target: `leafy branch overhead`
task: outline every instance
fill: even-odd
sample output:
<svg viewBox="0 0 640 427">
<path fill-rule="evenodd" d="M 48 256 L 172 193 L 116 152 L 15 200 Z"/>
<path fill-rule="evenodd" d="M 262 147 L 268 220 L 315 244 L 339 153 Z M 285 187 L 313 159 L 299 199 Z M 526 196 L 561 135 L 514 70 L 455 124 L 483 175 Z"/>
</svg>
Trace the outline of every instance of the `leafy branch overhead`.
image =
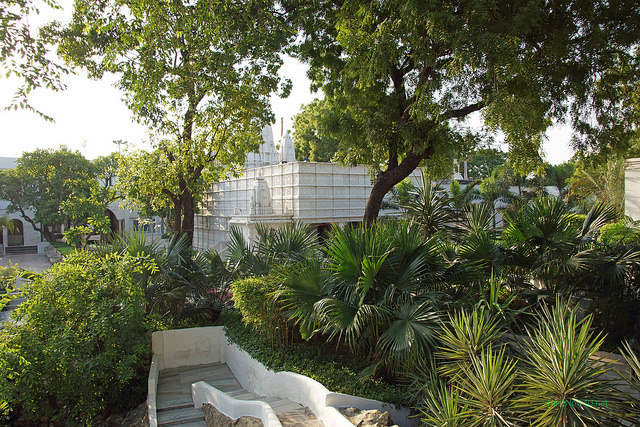
<svg viewBox="0 0 640 427">
<path fill-rule="evenodd" d="M 455 2 L 434 1 L 430 3 L 395 1 L 369 3 L 327 0 L 311 3 L 285 1 L 284 5 L 303 34 L 298 45 L 298 56 L 310 64 L 310 75 L 316 87 L 323 89 L 338 125 L 333 135 L 340 142 L 345 161 L 372 164 L 380 169 L 364 215 L 366 220 L 376 218 L 383 196 L 425 160 L 468 148 L 468 129 L 461 122 L 480 112 L 486 125 L 505 134 L 514 167 L 525 175 L 540 164 L 539 150 L 545 130 L 555 121 L 564 121 L 569 114 L 574 124 L 581 124 L 592 114 L 602 119 L 597 122 L 606 127 L 606 117 L 618 126 L 622 124 L 614 99 L 607 96 L 606 88 L 624 87 L 632 94 L 638 68 L 633 54 L 640 32 L 635 22 L 640 13 L 638 2 L 622 0 L 614 4 L 597 0 L 577 3 L 524 1 L 488 2 L 467 1 Z M 577 147 L 586 150 L 623 150 L 630 142 L 628 137 L 614 140 L 583 139 Z M 581 126 L 578 131 L 597 131 Z"/>
</svg>

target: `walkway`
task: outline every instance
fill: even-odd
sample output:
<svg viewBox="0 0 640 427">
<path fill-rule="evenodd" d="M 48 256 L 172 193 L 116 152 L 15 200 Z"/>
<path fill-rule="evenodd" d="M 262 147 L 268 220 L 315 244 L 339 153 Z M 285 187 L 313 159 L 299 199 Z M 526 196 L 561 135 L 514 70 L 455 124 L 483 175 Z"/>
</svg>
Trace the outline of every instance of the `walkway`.
<svg viewBox="0 0 640 427">
<path fill-rule="evenodd" d="M 39 273 L 51 266 L 51 264 L 45 254 L 13 254 L 3 255 L 0 251 L 0 266 L 8 267 L 8 260 L 13 264 L 18 264 L 20 268 L 34 272 Z"/>
<path fill-rule="evenodd" d="M 157 394 L 158 427 L 176 425 L 183 427 L 200 427 L 205 426 L 204 415 L 201 409 L 195 409 L 191 395 L 191 384 L 199 381 L 203 381 L 237 399 L 246 400 L 260 400 L 269 404 L 277 415 L 284 427 L 322 427 L 323 425 L 308 409 L 299 404 L 286 399 L 262 397 L 244 390 L 226 364 L 220 363 L 176 368 L 161 371 L 159 375 Z"/>
</svg>

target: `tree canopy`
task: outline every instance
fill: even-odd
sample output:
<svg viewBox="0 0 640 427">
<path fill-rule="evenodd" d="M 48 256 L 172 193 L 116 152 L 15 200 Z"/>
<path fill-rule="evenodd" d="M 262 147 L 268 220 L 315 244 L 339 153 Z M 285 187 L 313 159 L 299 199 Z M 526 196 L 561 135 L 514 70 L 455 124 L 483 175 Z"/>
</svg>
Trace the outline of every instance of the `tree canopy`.
<svg viewBox="0 0 640 427">
<path fill-rule="evenodd" d="M 47 150 L 41 149 L 25 153 L 17 160 L 17 166 L 13 169 L 0 171 L 0 198 L 9 202 L 7 212 L 18 212 L 22 218 L 32 225 L 34 229 L 50 242 L 54 241 L 53 226 L 63 224 L 72 225 L 72 218 L 63 212 L 62 207 L 73 198 L 85 198 L 90 196 L 92 187 L 96 181 L 96 167 L 78 152 L 71 151 L 63 146 L 57 150 Z M 84 220 L 78 210 L 75 220 Z"/>
<path fill-rule="evenodd" d="M 324 100 L 316 99 L 310 103 L 301 107 L 300 112 L 295 116 L 293 137 L 297 160 L 301 160 L 308 159 L 315 162 L 327 162 L 331 161 L 338 150 L 339 142 L 331 133 L 332 124 L 337 125 L 336 121 L 332 119 L 332 114 L 331 110 Z"/>
<path fill-rule="evenodd" d="M 48 30 L 44 29 L 38 34 L 34 34 L 34 30 L 29 24 L 28 17 L 40 13 L 39 7 L 31 0 L 0 0 L 0 78 L 14 76 L 20 81 L 20 85 L 10 105 L 4 108 L 25 108 L 35 112 L 50 120 L 52 119 L 34 108 L 28 100 L 29 92 L 38 87 L 46 87 L 57 91 L 65 86 L 61 83 L 61 76 L 69 71 L 64 67 L 50 58 L 49 51 L 54 39 Z M 45 0 L 41 3 L 52 8 L 60 8 L 55 0 Z"/>
<path fill-rule="evenodd" d="M 598 106 L 597 98 L 602 96 L 603 77 L 634 61 L 631 54 L 640 34 L 637 18 L 640 13 L 640 5 L 632 0 L 572 2 L 505 1 L 413 2 L 396 1 L 363 3 L 351 0 L 311 2 L 283 2 L 303 33 L 298 52 L 311 66 L 310 74 L 316 87 L 321 87 L 340 122 L 335 134 L 349 148 L 344 160 L 375 165 L 380 169 L 366 208 L 365 221 L 377 216 L 383 196 L 425 160 L 464 146 L 474 139 L 461 121 L 480 111 L 486 125 L 505 134 L 513 166 L 522 173 L 527 173 L 540 163 L 539 149 L 544 132 L 554 121 L 564 121 L 569 113 L 574 123 L 591 114 L 601 113 L 605 118 L 614 113 Z M 597 150 L 603 148 L 599 139 L 584 141 L 584 149 Z M 629 83 L 634 73 L 619 74 L 618 86 Z M 619 141 L 616 148 L 622 148 L 627 142 Z"/>
<path fill-rule="evenodd" d="M 163 158 L 164 175 L 155 187 L 172 206 L 176 231 L 187 233 L 190 242 L 193 234 L 195 204 L 202 186 L 200 180 L 212 181 L 236 170 L 243 164 L 245 153 L 259 148 L 261 128 L 273 120 L 268 96 L 280 89 L 285 96 L 291 87 L 288 81 L 282 82 L 276 73 L 283 61 L 278 53 L 291 35 L 286 29 L 283 18 L 273 3 L 265 1 L 238 3 L 198 1 L 192 2 L 177 2 L 138 0 L 97 2 L 81 0 L 76 2 L 73 20 L 69 26 L 59 31 L 61 38 L 61 52 L 69 62 L 88 68 L 91 77 L 100 78 L 106 71 L 119 74 L 118 87 L 124 91 L 126 103 L 141 123 L 147 124 L 155 133 L 156 158 Z M 155 176 L 154 170 L 146 169 L 148 173 Z M 122 181 L 129 178 L 124 175 L 118 178 Z"/>
</svg>

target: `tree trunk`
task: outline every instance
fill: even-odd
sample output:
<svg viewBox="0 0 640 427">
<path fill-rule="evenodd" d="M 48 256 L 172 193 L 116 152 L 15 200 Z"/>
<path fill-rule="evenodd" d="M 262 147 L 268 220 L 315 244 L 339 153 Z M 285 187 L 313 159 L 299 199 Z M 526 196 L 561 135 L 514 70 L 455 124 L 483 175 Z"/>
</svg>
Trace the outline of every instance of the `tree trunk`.
<svg viewBox="0 0 640 427">
<path fill-rule="evenodd" d="M 385 196 L 393 187 L 411 174 L 419 165 L 421 161 L 430 157 L 433 153 L 433 149 L 429 148 L 424 152 L 420 154 L 410 153 L 401 163 L 394 167 L 390 167 L 385 171 L 379 174 L 369 196 L 365 209 L 363 220 L 366 223 L 371 223 L 377 219 L 382 202 Z"/>
<path fill-rule="evenodd" d="M 192 194 L 188 191 L 183 193 L 181 198 L 182 206 L 182 226 L 181 230 L 187 237 L 188 244 L 191 246 L 193 243 L 194 226 L 195 208 L 195 202 Z"/>
</svg>

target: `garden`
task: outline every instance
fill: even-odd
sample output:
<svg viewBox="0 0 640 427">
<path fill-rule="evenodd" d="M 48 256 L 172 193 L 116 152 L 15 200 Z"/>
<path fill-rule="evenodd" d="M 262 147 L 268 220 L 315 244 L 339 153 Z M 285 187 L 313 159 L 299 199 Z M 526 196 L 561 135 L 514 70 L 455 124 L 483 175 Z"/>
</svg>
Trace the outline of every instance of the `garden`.
<svg viewBox="0 0 640 427">
<path fill-rule="evenodd" d="M 333 391 L 375 399 L 411 408 L 424 425 L 601 425 L 640 422 L 640 371 L 637 320 L 640 309 L 637 280 L 640 263 L 640 228 L 602 203 L 588 208 L 546 195 L 512 201 L 499 209 L 469 197 L 463 204 L 452 199 L 456 194 L 426 180 L 425 187 L 409 189 L 409 197 L 395 197 L 403 217 L 368 224 L 335 226 L 320 239 L 316 231 L 301 223 L 290 223 L 277 230 L 259 226 L 257 240 L 247 243 L 239 229 L 232 228 L 225 258 L 212 251 L 195 252 L 184 237 L 173 236 L 165 247 L 146 240 L 143 231 L 133 232 L 89 251 L 76 251 L 20 288 L 26 299 L 0 333 L 0 404 L 5 422 L 19 426 L 41 421 L 60 425 L 89 424 L 97 418 L 133 409 L 146 399 L 146 379 L 150 358 L 150 335 L 153 330 L 224 324 L 228 338 L 270 369 L 293 371 L 314 378 Z M 597 361 L 616 352 L 624 363 L 614 366 Z M 2 275 L 12 282 L 18 273 L 14 266 Z"/>
</svg>

